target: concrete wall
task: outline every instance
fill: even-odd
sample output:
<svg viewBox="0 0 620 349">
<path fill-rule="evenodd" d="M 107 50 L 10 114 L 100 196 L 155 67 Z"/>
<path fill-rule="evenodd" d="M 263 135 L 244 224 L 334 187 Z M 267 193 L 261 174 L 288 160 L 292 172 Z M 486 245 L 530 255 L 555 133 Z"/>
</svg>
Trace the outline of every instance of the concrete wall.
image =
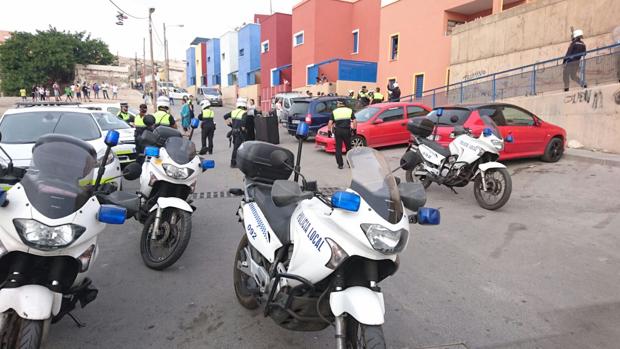
<svg viewBox="0 0 620 349">
<path fill-rule="evenodd" d="M 458 26 L 453 30 L 450 62 L 451 82 L 457 82 L 470 77 L 491 73 L 562 56 L 566 53 L 570 40 L 570 26 L 584 30 L 584 41 L 589 49 L 612 44 L 611 31 L 620 24 L 620 0 L 537 0 L 537 1 L 505 11 L 501 13 Z"/>
<path fill-rule="evenodd" d="M 611 152 L 620 153 L 620 143 L 617 138 L 620 133 L 620 83 L 566 92 L 561 92 L 539 96 L 522 97 L 503 100 L 505 102 L 512 103 L 523 107 L 545 120 L 565 128 L 568 141 L 577 141 L 587 148 Z"/>
<path fill-rule="evenodd" d="M 110 85 L 115 83 L 121 87 L 127 87 L 129 84 L 129 66 L 115 66 L 93 65 L 81 65 L 77 64 L 75 70 L 75 81 L 85 81 L 92 85 L 93 82 L 97 82 L 101 83 L 106 82 Z"/>
<path fill-rule="evenodd" d="M 238 35 L 237 31 L 229 31 L 220 37 L 221 77 L 221 86 L 229 86 L 228 81 L 228 75 L 233 72 L 238 72 Z"/>
<path fill-rule="evenodd" d="M 361 86 L 367 86 L 370 91 L 371 87 L 374 91 L 374 85 L 372 86 L 365 82 L 349 81 L 339 80 L 335 82 L 319 84 L 295 88 L 294 91 L 298 91 L 304 93 L 309 90 L 313 95 L 313 96 L 317 96 L 318 92 L 321 92 L 325 94 L 334 93 L 338 95 L 345 96 L 349 95 L 349 90 L 353 90 L 356 96 L 360 89 L 361 91 Z"/>
</svg>

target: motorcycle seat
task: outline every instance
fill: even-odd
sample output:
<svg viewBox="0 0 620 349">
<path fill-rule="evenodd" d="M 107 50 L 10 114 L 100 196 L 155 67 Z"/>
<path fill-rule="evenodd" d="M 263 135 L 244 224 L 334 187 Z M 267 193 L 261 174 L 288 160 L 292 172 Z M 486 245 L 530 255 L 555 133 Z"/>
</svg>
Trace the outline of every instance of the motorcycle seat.
<svg viewBox="0 0 620 349">
<path fill-rule="evenodd" d="M 290 243 L 290 221 L 297 204 L 293 204 L 281 207 L 276 206 L 271 196 L 271 192 L 272 186 L 268 185 L 262 185 L 254 187 L 253 197 L 268 222 L 270 226 L 282 244 Z"/>
<path fill-rule="evenodd" d="M 417 138 L 418 142 L 427 146 L 436 152 L 445 157 L 449 157 L 451 154 L 449 150 L 450 149 L 445 148 L 435 141 L 427 139 L 428 138 L 419 137 Z"/>
</svg>

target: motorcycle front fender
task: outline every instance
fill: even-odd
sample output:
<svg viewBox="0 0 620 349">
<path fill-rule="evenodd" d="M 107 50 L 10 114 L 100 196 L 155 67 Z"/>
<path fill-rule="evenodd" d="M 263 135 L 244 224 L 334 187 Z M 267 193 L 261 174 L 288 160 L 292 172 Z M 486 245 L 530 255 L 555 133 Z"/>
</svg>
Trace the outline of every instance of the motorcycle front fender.
<svg viewBox="0 0 620 349">
<path fill-rule="evenodd" d="M 62 301 L 62 294 L 54 292 L 40 285 L 26 285 L 15 288 L 8 288 L 0 289 L 0 314 L 12 308 L 21 318 L 32 320 L 46 320 L 59 313 Z"/>
<path fill-rule="evenodd" d="M 174 197 L 159 197 L 156 204 L 150 209 L 150 213 L 154 211 L 159 207 L 163 209 L 170 207 L 178 208 L 178 209 L 192 213 L 193 211 L 192 207 L 184 200 Z"/>
<path fill-rule="evenodd" d="M 483 173 L 490 169 L 495 168 L 507 168 L 506 166 L 498 162 L 486 162 L 488 163 L 483 163 L 478 166 L 479 170 Z"/>
<path fill-rule="evenodd" d="M 330 295 L 330 305 L 332 312 L 336 317 L 346 313 L 356 319 L 360 324 L 371 325 L 382 325 L 384 322 L 385 307 L 382 293 L 373 291 L 371 289 L 359 286 L 354 286 L 341 291 L 333 292 Z"/>
</svg>

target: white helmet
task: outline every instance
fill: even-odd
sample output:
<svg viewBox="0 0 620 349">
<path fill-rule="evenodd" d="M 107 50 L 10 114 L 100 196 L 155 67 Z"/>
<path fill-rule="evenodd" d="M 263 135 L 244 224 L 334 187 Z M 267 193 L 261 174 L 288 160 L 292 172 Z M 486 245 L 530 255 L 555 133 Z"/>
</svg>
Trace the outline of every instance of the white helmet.
<svg viewBox="0 0 620 349">
<path fill-rule="evenodd" d="M 242 97 L 239 97 L 236 102 L 236 107 L 242 107 L 247 108 L 247 99 Z"/>
<path fill-rule="evenodd" d="M 573 31 L 572 38 L 574 39 L 578 37 L 583 37 L 584 33 L 583 35 L 583 30 L 579 29 L 577 29 Z"/>
<path fill-rule="evenodd" d="M 205 109 L 211 106 L 210 102 L 209 101 L 205 99 L 200 102 L 200 105 L 202 109 Z"/>
<path fill-rule="evenodd" d="M 164 107 L 168 108 L 170 107 L 169 98 L 164 96 L 161 96 L 157 98 L 157 108 Z"/>
</svg>

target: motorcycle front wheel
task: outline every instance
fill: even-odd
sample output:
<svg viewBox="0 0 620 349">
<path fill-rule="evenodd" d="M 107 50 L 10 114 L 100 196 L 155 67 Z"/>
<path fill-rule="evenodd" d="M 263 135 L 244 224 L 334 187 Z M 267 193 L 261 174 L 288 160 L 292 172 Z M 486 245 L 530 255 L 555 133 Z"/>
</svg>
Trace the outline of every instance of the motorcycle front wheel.
<svg viewBox="0 0 620 349">
<path fill-rule="evenodd" d="M 425 189 L 426 189 L 430 186 L 432 182 L 427 176 L 421 175 L 415 175 L 416 171 L 423 171 L 423 164 L 419 164 L 412 170 L 410 170 L 406 171 L 406 178 L 407 182 L 418 182 L 422 183 Z"/>
<path fill-rule="evenodd" d="M 382 326 L 370 325 L 363 325 L 356 321 L 352 316 L 347 319 L 346 332 L 346 349 L 385 349 L 386 345 L 384 336 Z"/>
<path fill-rule="evenodd" d="M 258 308 L 258 303 L 256 298 L 248 288 L 248 283 L 250 279 L 250 276 L 243 272 L 241 268 L 249 268 L 249 261 L 251 257 L 247 253 L 249 250 L 249 242 L 246 234 L 244 233 L 239 243 L 235 256 L 233 279 L 235 294 L 238 301 L 244 308 L 252 310 Z"/>
<path fill-rule="evenodd" d="M 11 349 L 15 348 L 24 349 L 36 349 L 40 348 L 42 342 L 44 321 L 38 320 L 32 320 L 24 319 L 17 315 L 14 311 L 10 311 L 10 313 L 0 315 L 1 316 L 6 316 L 3 328 L 0 328 L 0 349 Z"/>
<path fill-rule="evenodd" d="M 141 252 L 142 258 L 146 266 L 152 269 L 159 270 L 163 270 L 174 264 L 181 256 L 184 252 L 190 240 L 192 226 L 190 213 L 176 208 L 167 208 L 163 210 L 159 227 L 158 232 L 153 232 L 155 220 L 155 211 L 151 213 L 145 222 L 141 238 Z"/>
<path fill-rule="evenodd" d="M 506 169 L 500 168 L 487 170 L 484 174 L 484 180 L 482 174 L 476 177 L 474 184 L 474 192 L 476 200 L 481 207 L 490 210 L 495 210 L 500 208 L 506 204 L 511 194 L 512 186 L 510 174 Z M 485 191 L 483 187 L 483 179 L 486 183 L 487 190 Z"/>
</svg>

